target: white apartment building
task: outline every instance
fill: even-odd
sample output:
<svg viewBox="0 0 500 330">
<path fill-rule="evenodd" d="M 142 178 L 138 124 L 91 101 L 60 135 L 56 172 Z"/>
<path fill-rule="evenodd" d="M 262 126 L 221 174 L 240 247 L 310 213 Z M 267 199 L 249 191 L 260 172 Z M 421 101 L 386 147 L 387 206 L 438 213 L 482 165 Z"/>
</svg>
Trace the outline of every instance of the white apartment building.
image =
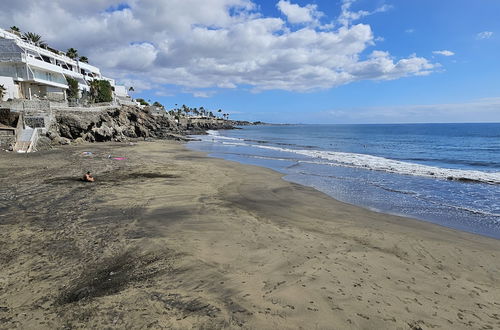
<svg viewBox="0 0 500 330">
<path fill-rule="evenodd" d="M 62 53 L 52 49 L 40 47 L 26 41 L 16 34 L 0 28 L 0 83 L 6 90 L 4 100 L 10 99 L 45 99 L 53 101 L 66 101 L 66 91 L 68 87 L 66 76 L 78 80 L 80 90 L 90 91 L 89 82 L 96 79 L 109 81 L 117 97 L 128 98 L 127 89 L 123 86 L 116 85 L 114 80 L 102 76 L 99 68 L 86 63 L 71 59 Z"/>
</svg>

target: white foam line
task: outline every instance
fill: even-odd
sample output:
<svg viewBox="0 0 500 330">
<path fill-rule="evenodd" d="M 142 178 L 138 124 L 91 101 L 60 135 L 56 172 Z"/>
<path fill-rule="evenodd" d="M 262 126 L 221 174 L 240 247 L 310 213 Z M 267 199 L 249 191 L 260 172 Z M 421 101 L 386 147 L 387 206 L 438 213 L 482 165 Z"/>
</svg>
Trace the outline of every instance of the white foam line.
<svg viewBox="0 0 500 330">
<path fill-rule="evenodd" d="M 219 135 L 219 132 L 212 130 L 207 130 L 207 133 L 208 139 L 218 140 L 222 140 L 239 141 L 243 141 L 243 139 L 239 138 L 235 138 L 223 136 Z"/>
<path fill-rule="evenodd" d="M 476 181 L 493 184 L 500 184 L 500 172 L 485 172 L 473 170 L 464 170 L 443 168 L 394 160 L 381 157 L 363 154 L 328 151 L 291 149 L 269 146 L 256 145 L 234 142 L 221 142 L 226 145 L 243 146 L 249 146 L 257 148 L 297 154 L 313 158 L 327 160 L 332 165 L 361 168 L 366 169 L 400 174 L 418 176 L 457 180 L 467 180 Z"/>
</svg>

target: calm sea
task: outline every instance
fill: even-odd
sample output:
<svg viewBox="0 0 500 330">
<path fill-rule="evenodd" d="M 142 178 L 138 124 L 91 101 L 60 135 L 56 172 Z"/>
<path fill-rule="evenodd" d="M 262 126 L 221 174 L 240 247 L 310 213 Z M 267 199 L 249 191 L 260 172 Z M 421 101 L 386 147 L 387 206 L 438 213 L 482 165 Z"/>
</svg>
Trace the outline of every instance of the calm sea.
<svg viewBox="0 0 500 330">
<path fill-rule="evenodd" d="M 301 125 L 279 126 L 248 126 L 239 130 L 211 131 L 209 135 L 199 137 L 202 141 L 188 143 L 190 148 L 207 152 L 212 156 L 270 168 L 286 174 L 284 179 L 313 187 L 339 200 L 381 212 L 407 216 L 453 228 L 500 239 L 500 124 L 396 124 L 392 125 Z"/>
</svg>

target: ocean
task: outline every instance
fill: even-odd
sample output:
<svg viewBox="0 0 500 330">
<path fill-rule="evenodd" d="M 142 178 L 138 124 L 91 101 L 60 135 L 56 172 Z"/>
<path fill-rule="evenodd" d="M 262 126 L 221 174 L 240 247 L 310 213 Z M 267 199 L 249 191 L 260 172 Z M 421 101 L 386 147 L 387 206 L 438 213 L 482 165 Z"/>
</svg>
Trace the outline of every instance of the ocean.
<svg viewBox="0 0 500 330">
<path fill-rule="evenodd" d="M 208 152 L 211 156 L 273 169 L 284 174 L 284 179 L 312 187 L 329 195 L 338 200 L 380 212 L 410 217 L 456 229 L 500 239 L 500 124 L 395 124 L 363 125 L 276 125 L 246 126 L 236 130 L 211 131 L 205 136 L 195 136 L 202 141 L 188 142 L 188 148 Z"/>
</svg>

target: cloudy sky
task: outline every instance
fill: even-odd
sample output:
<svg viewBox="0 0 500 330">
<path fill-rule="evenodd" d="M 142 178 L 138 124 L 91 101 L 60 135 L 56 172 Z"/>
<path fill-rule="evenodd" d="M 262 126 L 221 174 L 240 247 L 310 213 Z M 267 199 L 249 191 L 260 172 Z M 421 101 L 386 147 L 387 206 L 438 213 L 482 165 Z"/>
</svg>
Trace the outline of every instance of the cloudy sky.
<svg viewBox="0 0 500 330">
<path fill-rule="evenodd" d="M 152 0 L 3 0 L 0 21 L 5 29 L 14 24 L 25 31 L 38 32 L 51 46 L 61 49 L 76 48 L 107 75 L 136 90 L 134 96 L 160 102 L 169 107 L 179 104 L 214 109 L 223 108 L 233 118 L 277 122 L 344 123 L 500 121 L 500 0 L 410 0 Z"/>
</svg>

